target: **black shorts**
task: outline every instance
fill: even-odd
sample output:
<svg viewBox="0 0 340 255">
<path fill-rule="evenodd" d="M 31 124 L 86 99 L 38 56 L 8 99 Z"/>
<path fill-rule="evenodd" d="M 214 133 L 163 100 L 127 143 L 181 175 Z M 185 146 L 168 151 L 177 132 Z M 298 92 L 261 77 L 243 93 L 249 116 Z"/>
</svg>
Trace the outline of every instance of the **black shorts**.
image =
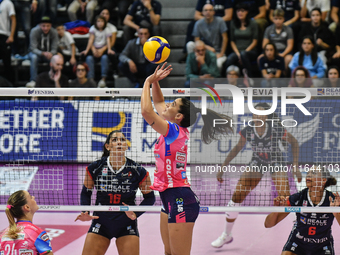
<svg viewBox="0 0 340 255">
<path fill-rule="evenodd" d="M 113 238 L 118 238 L 124 236 L 130 235 L 134 235 L 139 237 L 139 234 L 137 224 L 137 220 L 123 219 L 125 220 L 112 220 L 108 218 L 101 216 L 97 219 L 92 220 L 92 223 L 89 229 L 88 233 L 93 233 L 98 234 L 107 238 L 110 240 Z"/>
<path fill-rule="evenodd" d="M 316 244 L 312 245 L 308 243 L 301 242 L 296 236 L 296 231 L 292 232 L 289 238 L 282 251 L 289 251 L 295 254 L 300 255 L 334 255 L 334 245 L 333 238 L 325 242 L 321 243 L 316 246 Z"/>
<path fill-rule="evenodd" d="M 200 208 L 199 201 L 197 197 L 192 190 L 188 187 L 180 187 L 176 188 L 170 188 L 162 192 L 160 192 L 160 196 L 163 204 L 163 208 L 162 212 L 168 214 L 168 223 L 176 223 L 195 222 L 198 216 Z"/>
</svg>

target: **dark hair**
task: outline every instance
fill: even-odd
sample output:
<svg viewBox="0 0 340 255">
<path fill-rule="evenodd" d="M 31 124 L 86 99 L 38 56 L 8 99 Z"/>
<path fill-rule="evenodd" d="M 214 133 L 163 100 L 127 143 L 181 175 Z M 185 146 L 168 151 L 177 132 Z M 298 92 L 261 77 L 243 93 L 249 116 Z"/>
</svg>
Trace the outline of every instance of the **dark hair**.
<svg viewBox="0 0 340 255">
<path fill-rule="evenodd" d="M 16 227 L 15 218 L 19 219 L 25 216 L 25 214 L 22 208 L 26 203 L 27 205 L 27 198 L 26 198 L 24 190 L 20 190 L 15 192 L 8 198 L 7 205 L 10 205 L 11 207 L 9 210 L 8 206 L 5 211 L 9 222 L 9 229 L 6 235 L 11 238 L 15 240 L 18 236 L 19 231 L 20 233 L 20 229 Z"/>
<path fill-rule="evenodd" d="M 75 74 L 77 70 L 77 66 L 80 65 L 84 66 L 87 74 L 89 72 L 89 68 L 87 64 L 88 63 L 82 62 L 78 62 L 80 63 L 76 63 L 73 67 L 73 69 L 72 69 Z"/>
<path fill-rule="evenodd" d="M 324 186 L 324 189 L 330 186 L 338 184 L 337 183 L 337 181 L 334 176 L 330 175 L 329 171 L 326 167 L 322 167 L 323 170 L 321 171 L 322 177 L 322 178 L 326 178 L 327 180 Z"/>
<path fill-rule="evenodd" d="M 301 67 L 303 65 L 304 55 L 305 57 L 305 52 L 303 50 L 302 46 L 303 42 L 305 39 L 309 39 L 312 43 L 314 46 L 311 53 L 311 57 L 313 65 L 313 67 L 316 63 L 318 59 L 318 56 L 317 51 L 315 46 L 315 42 L 312 36 L 308 35 L 304 37 L 302 41 L 299 56 L 298 63 Z"/>
<path fill-rule="evenodd" d="M 318 11 L 321 16 L 322 14 L 322 12 L 320 8 L 318 7 L 313 8 L 310 12 L 310 16 L 311 15 L 313 11 Z"/>
<path fill-rule="evenodd" d="M 237 4 L 235 8 L 235 13 L 236 11 L 237 13 L 237 10 L 243 9 L 247 11 L 248 12 L 245 19 L 245 26 L 247 27 L 249 25 L 250 21 L 249 10 L 249 6 L 248 4 L 240 3 L 241 4 Z M 238 18 L 236 14 L 236 13 L 235 14 L 233 20 L 236 28 L 240 28 L 241 26 L 241 22 Z"/>
<path fill-rule="evenodd" d="M 108 11 L 110 16 L 111 16 L 110 13 L 109 9 L 106 7 L 105 7 L 101 9 L 99 13 L 100 13 L 104 10 L 107 10 Z"/>
<path fill-rule="evenodd" d="M 125 136 L 123 132 L 120 130 L 113 130 L 115 131 L 111 131 L 107 137 L 105 142 L 103 146 L 103 152 L 102 157 L 109 156 L 110 154 L 109 150 L 106 149 L 105 145 L 110 143 L 110 140 L 113 134 L 117 133 L 121 133 Z"/>
<path fill-rule="evenodd" d="M 313 85 L 311 77 L 309 71 L 303 66 L 299 66 L 295 68 L 292 73 L 290 82 L 288 83 L 293 87 L 298 87 L 298 85 L 296 81 L 295 80 L 295 76 L 297 71 L 302 70 L 305 74 L 306 79 L 304 85 L 304 87 L 311 87 Z"/>
<path fill-rule="evenodd" d="M 103 30 L 106 28 L 107 22 L 105 18 L 103 16 L 99 15 L 95 17 L 95 20 L 94 25 L 97 30 L 99 30 L 99 28 L 97 26 L 97 21 L 98 19 L 102 19 L 104 21 L 104 25 Z"/>
<path fill-rule="evenodd" d="M 274 43 L 270 42 L 266 44 L 264 48 L 264 55 L 266 58 L 265 50 L 268 45 L 272 45 L 274 49 L 274 57 L 278 56 L 278 52 L 276 47 Z"/>
<path fill-rule="evenodd" d="M 147 25 L 144 25 L 140 26 L 138 30 L 143 29 L 147 29 L 149 34 L 151 34 L 150 27 L 146 26 Z"/>
<path fill-rule="evenodd" d="M 269 110 L 271 108 L 269 104 L 264 102 L 260 102 L 262 103 L 257 103 L 254 108 L 256 109 L 257 107 L 261 107 L 265 109 L 263 110 Z M 272 114 L 268 115 L 268 119 L 274 119 L 272 118 L 279 119 L 279 117 L 274 113 L 270 113 Z"/>
<path fill-rule="evenodd" d="M 60 22 L 56 23 L 56 25 L 54 27 L 56 28 L 62 26 L 65 28 L 64 24 Z"/>
<path fill-rule="evenodd" d="M 231 128 L 230 123 L 231 118 L 226 115 L 218 113 L 207 108 L 207 114 L 202 116 L 203 121 L 204 125 L 202 129 L 201 137 L 204 143 L 208 144 L 217 139 L 219 134 L 228 134 L 233 132 L 232 126 Z M 196 108 L 192 102 L 186 98 L 181 98 L 182 104 L 179 108 L 179 113 L 183 114 L 184 117 L 179 125 L 183 127 L 188 127 L 194 124 L 197 119 L 197 115 L 201 110 L 200 108 Z M 228 120 L 228 125 L 220 125 L 213 127 L 213 119 L 224 119 Z"/>
<path fill-rule="evenodd" d="M 330 66 L 327 71 L 327 79 L 328 77 L 328 72 L 332 69 L 336 69 L 340 77 L 340 71 L 338 67 L 334 65 L 332 66 Z"/>
</svg>

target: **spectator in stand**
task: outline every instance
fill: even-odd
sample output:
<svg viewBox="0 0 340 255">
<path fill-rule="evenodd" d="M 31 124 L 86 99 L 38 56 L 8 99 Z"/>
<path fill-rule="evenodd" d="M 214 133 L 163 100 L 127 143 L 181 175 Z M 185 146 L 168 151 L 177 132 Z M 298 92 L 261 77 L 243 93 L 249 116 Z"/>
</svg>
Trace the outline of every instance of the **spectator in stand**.
<svg viewBox="0 0 340 255">
<path fill-rule="evenodd" d="M 301 21 L 304 22 L 311 22 L 311 11 L 316 8 L 319 8 L 321 11 L 322 12 L 321 17 L 322 21 L 327 21 L 328 17 L 328 13 L 330 10 L 331 5 L 330 4 L 330 0 L 301 0 L 300 5 L 301 3 L 301 13 L 300 11 Z"/>
<path fill-rule="evenodd" d="M 236 86 L 240 88 L 244 88 L 248 87 L 241 81 L 245 79 L 241 79 L 240 76 L 240 71 L 239 67 L 238 67 L 234 65 L 230 65 L 227 69 L 226 72 L 226 76 L 228 84 L 230 84 Z M 248 83 L 247 81 L 246 83 Z"/>
<path fill-rule="evenodd" d="M 67 10 L 70 21 L 75 21 L 78 19 L 77 16 L 77 12 L 80 8 L 82 13 L 84 13 L 86 10 L 86 19 L 91 25 L 94 16 L 95 8 L 96 8 L 98 4 L 97 0 L 85 0 L 87 1 L 79 0 L 73 0 L 69 6 Z"/>
<path fill-rule="evenodd" d="M 194 18 L 189 24 L 187 28 L 187 30 L 185 46 L 183 49 L 183 56 L 180 58 L 179 63 L 184 63 L 186 59 L 187 55 L 187 53 L 186 44 L 190 41 L 194 41 L 194 37 L 192 35 L 193 30 L 196 22 L 197 21 L 204 18 L 203 13 L 203 8 L 205 4 L 210 4 L 214 6 L 215 14 L 213 15 L 220 17 L 228 24 L 232 19 L 233 15 L 233 11 L 232 6 L 233 8 L 232 0 L 198 0 L 196 7 Z"/>
<path fill-rule="evenodd" d="M 55 26 L 58 34 L 58 52 L 63 55 L 64 59 L 65 62 L 69 62 L 72 66 L 76 64 L 76 53 L 78 53 L 78 50 L 75 44 L 75 42 L 72 36 L 69 32 L 65 31 L 65 28 L 63 24 L 59 24 Z"/>
<path fill-rule="evenodd" d="M 153 0 L 136 0 L 131 6 L 127 14 L 124 19 L 124 25 L 123 29 L 124 33 L 124 42 L 125 44 L 134 37 L 134 33 L 138 32 L 139 27 L 147 27 L 152 34 L 157 36 L 161 35 L 161 28 L 160 24 L 161 12 L 162 7 L 159 1 Z"/>
<path fill-rule="evenodd" d="M 262 44 L 261 44 L 264 32 L 268 24 L 268 22 L 266 18 L 266 5 L 265 0 L 234 0 L 234 11 L 236 11 L 236 6 L 240 5 L 238 4 L 248 5 L 249 18 L 253 20 L 255 20 L 258 25 L 258 37 L 259 43 L 258 47 L 261 47 Z"/>
<path fill-rule="evenodd" d="M 117 6 L 118 8 L 118 12 L 120 21 L 123 22 L 124 19 L 128 11 L 129 7 L 134 1 L 135 0 L 104 0 L 102 4 L 101 5 L 102 10 L 105 9 L 109 10 L 110 14 L 108 15 L 112 16 L 112 13 L 111 13 Z"/>
<path fill-rule="evenodd" d="M 329 65 L 331 66 L 333 65 L 340 66 L 340 26 L 337 26 L 335 34 L 335 48 L 333 49 L 332 56 L 333 57 L 329 58 Z"/>
<path fill-rule="evenodd" d="M 299 0 L 270 0 L 270 12 L 269 16 L 270 20 L 274 23 L 274 15 L 273 15 L 275 10 L 280 9 L 284 11 L 284 23 L 282 23 L 286 26 L 289 26 L 293 24 L 299 20 L 301 7 L 300 8 Z"/>
<path fill-rule="evenodd" d="M 35 16 L 35 20 L 36 20 L 35 24 L 39 23 L 41 21 L 42 17 L 46 16 L 50 17 L 52 23 L 53 25 L 56 20 L 57 14 L 57 4 L 58 0 L 40 0 L 38 1 L 37 10 Z"/>
<path fill-rule="evenodd" d="M 111 50 L 111 39 L 112 34 L 110 30 L 106 26 L 107 23 L 105 18 L 101 16 L 97 16 L 95 19 L 95 23 L 90 29 L 90 35 L 88 43 L 86 49 L 80 53 L 86 56 L 86 62 L 90 69 L 88 75 L 88 79 L 95 79 L 95 62 L 101 61 L 101 79 L 98 83 L 98 87 L 102 88 L 106 87 L 106 79 L 108 74 L 109 68 L 109 59 L 108 54 L 115 54 L 115 52 Z M 91 49 L 92 55 L 87 55 Z"/>
<path fill-rule="evenodd" d="M 89 79 L 86 77 L 89 71 L 89 68 L 87 64 L 85 63 L 79 63 L 73 66 L 73 71 L 76 75 L 76 79 L 72 80 L 69 85 L 70 88 L 96 88 L 97 86 L 94 80 L 93 79 Z M 70 97 L 67 99 L 72 100 L 78 100 L 80 99 L 87 100 L 91 98 L 87 98 L 81 97 L 83 98 L 75 97 L 77 98 Z M 95 97 L 94 99 L 99 101 L 99 97 Z"/>
<path fill-rule="evenodd" d="M 108 9 L 102 9 L 101 13 L 100 11 L 100 16 L 104 17 L 106 19 L 107 23 L 106 27 L 108 28 L 111 34 L 110 46 L 112 51 L 114 52 L 116 51 L 114 47 L 114 46 L 116 42 L 117 34 L 117 30 L 116 26 L 115 26 L 109 22 L 110 18 L 110 13 Z M 112 64 L 112 68 L 113 68 L 115 74 L 116 74 L 116 70 L 118 70 L 118 61 L 117 54 L 108 54 L 109 58 Z"/>
<path fill-rule="evenodd" d="M 282 9 L 278 9 L 272 12 L 273 18 L 273 24 L 271 26 L 267 27 L 265 31 L 263 40 L 262 45 L 263 49 L 269 42 L 274 43 L 279 54 L 278 55 L 284 58 L 285 65 L 285 69 L 287 69 L 290 62 L 292 58 L 292 54 L 294 43 L 293 30 L 289 27 L 285 25 L 284 20 L 284 12 Z M 261 55 L 259 58 L 263 56 Z"/>
<path fill-rule="evenodd" d="M 195 43 L 195 48 L 194 52 L 190 53 L 188 56 L 186 64 L 186 74 L 187 80 L 184 87 L 190 87 L 190 78 L 198 78 L 202 79 L 215 78 L 219 77 L 220 75 L 219 71 L 217 67 L 216 56 L 212 51 L 206 50 L 205 43 L 198 39 Z"/>
<path fill-rule="evenodd" d="M 36 80 L 38 71 L 38 63 L 45 62 L 49 63 L 53 55 L 57 53 L 58 45 L 58 34 L 56 30 L 52 26 L 52 20 L 47 16 L 43 16 L 39 24 L 31 30 L 30 35 L 30 45 L 29 49 L 30 51 L 29 56 L 31 64 L 30 65 L 30 82 L 26 83 L 26 87 L 35 87 Z"/>
<path fill-rule="evenodd" d="M 309 72 L 312 78 L 317 80 L 313 81 L 313 82 L 317 87 L 322 85 L 322 82 L 317 78 L 322 78 L 325 76 L 325 72 L 327 68 L 326 64 L 324 63 L 317 53 L 315 44 L 313 38 L 310 36 L 306 36 L 303 40 L 300 52 L 295 53 L 291 62 L 288 67 L 292 70 L 299 66 L 304 66 Z"/>
<path fill-rule="evenodd" d="M 338 67 L 336 66 L 332 66 L 328 69 L 327 76 L 328 79 L 327 79 L 324 84 L 324 87 L 340 87 L 340 72 Z"/>
<path fill-rule="evenodd" d="M 12 0 L 13 3 L 15 8 L 15 12 L 17 15 L 17 19 L 18 23 L 20 23 L 22 29 L 25 35 L 25 49 L 22 51 L 19 50 L 18 41 L 18 26 L 15 33 L 15 34 L 13 46 L 15 55 L 16 54 L 22 53 L 26 56 L 29 45 L 29 39 L 30 31 L 32 27 L 31 22 L 31 12 L 35 13 L 37 9 L 38 2 L 37 0 L 33 0 L 31 4 L 31 0 Z"/>
<path fill-rule="evenodd" d="M 262 87 L 281 87 L 277 80 L 274 78 L 280 78 L 285 70 L 284 60 L 283 57 L 279 56 L 278 52 L 276 48 L 275 44 L 274 44 L 270 42 L 265 45 L 264 50 L 264 55 L 263 57 L 259 59 L 259 68 L 262 74 L 263 79 L 261 83 Z"/>
<path fill-rule="evenodd" d="M 292 73 L 290 82 L 289 83 L 288 87 L 301 87 L 305 88 L 314 87 L 313 84 L 309 71 L 304 67 L 303 66 L 299 66 L 295 68 Z"/>
<path fill-rule="evenodd" d="M 8 80 L 12 82 L 14 81 L 13 76 L 13 72 L 11 64 L 11 52 L 12 44 L 14 40 L 14 36 L 16 27 L 16 22 L 15 9 L 13 3 L 9 0 L 4 0 L 0 2 L 0 57 L 3 61 L 5 76 Z"/>
<path fill-rule="evenodd" d="M 69 87 L 68 80 L 68 78 L 64 75 L 61 72 L 63 68 L 64 61 L 62 56 L 58 54 L 56 54 L 51 58 L 50 65 L 50 70 L 47 72 L 40 73 L 37 77 L 36 82 L 36 88 L 65 88 Z M 45 98 L 39 97 L 39 99 L 44 100 L 59 99 L 57 98 L 53 98 L 49 97 Z M 32 100 L 36 100 L 37 98 L 32 96 Z M 60 101 L 61 100 L 65 99 L 62 97 L 60 97 Z"/>
<path fill-rule="evenodd" d="M 307 23 L 304 24 L 299 34 L 300 35 L 299 39 L 299 43 L 300 45 L 302 41 L 307 35 L 312 37 L 315 40 L 316 44 L 316 49 L 324 63 L 327 63 L 326 51 L 327 51 L 331 50 L 332 46 L 333 35 L 329 29 L 327 24 L 321 20 L 321 11 L 319 8 L 315 8 L 310 12 L 311 16 L 311 22 Z"/>
<path fill-rule="evenodd" d="M 231 24 L 230 32 L 231 46 L 233 52 L 229 55 L 225 64 L 226 67 L 239 63 L 247 70 L 249 77 L 252 77 L 251 62 L 256 60 L 257 56 L 257 52 L 256 48 L 258 40 L 258 27 L 255 21 L 250 19 L 248 10 L 248 6 L 244 4 L 240 4 L 235 7 L 236 14 Z"/>
<path fill-rule="evenodd" d="M 331 12 L 330 17 L 333 22 L 334 23 L 330 24 L 329 28 L 333 33 L 335 32 L 337 27 L 339 23 L 340 7 L 340 0 L 332 0 L 331 3 Z"/>
<path fill-rule="evenodd" d="M 193 34 L 192 34 L 196 41 L 201 39 L 205 44 L 205 48 L 210 51 L 216 54 L 217 62 L 217 67 L 221 70 L 224 62 L 227 60 L 225 54 L 227 46 L 228 40 L 227 31 L 227 27 L 224 21 L 221 17 L 214 16 L 214 7 L 210 4 L 206 4 L 203 8 L 203 12 L 204 18 L 197 21 L 194 27 Z M 191 41 L 187 43 L 187 50 L 188 54 L 192 53 L 195 47 L 195 43 Z"/>
<path fill-rule="evenodd" d="M 141 87 L 141 83 L 138 79 L 144 80 L 153 73 L 157 65 L 151 63 L 144 58 L 143 47 L 144 43 L 149 39 L 150 35 L 149 28 L 140 27 L 138 30 L 138 38 L 130 40 L 122 52 L 119 56 L 119 63 L 118 67 L 122 74 L 125 76 L 134 84 L 135 88 Z"/>
</svg>

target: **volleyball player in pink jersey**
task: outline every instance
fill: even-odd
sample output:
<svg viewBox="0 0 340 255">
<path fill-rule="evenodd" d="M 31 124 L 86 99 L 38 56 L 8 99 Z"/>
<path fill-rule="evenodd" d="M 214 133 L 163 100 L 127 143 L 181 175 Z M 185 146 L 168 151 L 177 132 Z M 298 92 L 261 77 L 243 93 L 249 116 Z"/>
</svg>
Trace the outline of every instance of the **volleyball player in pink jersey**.
<svg viewBox="0 0 340 255">
<path fill-rule="evenodd" d="M 163 205 L 163 209 L 161 213 L 161 234 L 166 255 L 185 255 L 190 254 L 193 229 L 195 221 L 199 213 L 199 200 L 193 192 L 186 176 L 187 154 L 187 147 L 189 139 L 189 132 L 187 128 L 195 123 L 197 118 L 197 113 L 202 110 L 195 107 L 193 103 L 189 100 L 185 98 L 177 98 L 171 103 L 166 104 L 158 82 L 168 76 L 172 70 L 171 65 L 166 67 L 166 62 L 162 67 L 158 66 L 154 73 L 148 77 L 145 81 L 141 98 L 141 108 L 142 114 L 147 123 L 156 131 L 161 135 L 156 143 L 154 152 L 156 159 L 156 167 L 154 179 L 154 183 L 150 188 L 159 191 Z M 202 115 L 204 123 L 202 130 L 202 138 L 203 142 L 208 143 L 217 138 L 218 134 L 227 134 L 233 131 L 228 125 L 221 125 L 218 129 L 214 129 L 212 124 L 214 119 L 230 119 L 229 117 L 207 109 L 207 115 Z M 150 87 L 152 83 L 152 96 L 153 102 L 158 114 L 153 109 L 150 94 Z"/>
<path fill-rule="evenodd" d="M 39 208 L 33 195 L 32 197 L 27 191 L 19 190 L 12 194 L 9 198 L 7 202 L 6 214 L 9 222 L 9 226 L 4 232 L 0 234 L 0 254 L 33 255 L 43 254 L 46 255 L 53 255 L 50 239 L 46 232 L 32 223 L 33 217 L 35 213 Z"/>
</svg>

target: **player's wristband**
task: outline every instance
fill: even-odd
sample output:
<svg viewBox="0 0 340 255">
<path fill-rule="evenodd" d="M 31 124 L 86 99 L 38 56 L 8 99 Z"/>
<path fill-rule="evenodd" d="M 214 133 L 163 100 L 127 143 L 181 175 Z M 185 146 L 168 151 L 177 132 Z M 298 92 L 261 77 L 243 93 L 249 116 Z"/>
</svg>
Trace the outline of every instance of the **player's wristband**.
<svg viewBox="0 0 340 255">
<path fill-rule="evenodd" d="M 147 10 L 150 12 L 154 10 L 155 9 L 151 8 Z"/>
</svg>

